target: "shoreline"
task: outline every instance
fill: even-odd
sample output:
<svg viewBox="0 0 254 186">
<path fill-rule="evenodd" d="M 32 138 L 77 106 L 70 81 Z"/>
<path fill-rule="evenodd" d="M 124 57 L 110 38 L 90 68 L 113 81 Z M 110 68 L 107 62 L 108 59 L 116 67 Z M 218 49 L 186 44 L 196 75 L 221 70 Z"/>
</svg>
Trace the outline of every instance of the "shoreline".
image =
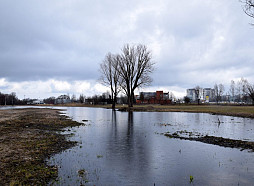
<svg viewBox="0 0 254 186">
<path fill-rule="evenodd" d="M 69 141 L 67 140 L 65 135 L 58 133 L 67 127 L 72 127 L 81 125 L 82 124 L 72 120 L 66 116 L 60 114 L 60 110 L 43 108 L 23 108 L 21 109 L 0 110 L 0 181 L 0 185 L 44 185 L 57 178 L 58 172 L 57 167 L 47 165 L 46 160 L 49 157 L 53 155 L 76 145 L 77 142 Z"/>
<path fill-rule="evenodd" d="M 177 112 L 198 113 L 205 113 L 215 115 L 220 115 L 236 117 L 250 118 L 254 119 L 254 106 L 237 106 L 217 105 L 173 105 L 167 106 L 159 105 L 153 106 L 149 105 L 151 106 L 137 106 L 130 109 L 130 111 L 139 112 Z M 125 108 L 120 108 L 119 111 L 128 111 L 128 107 L 123 107 Z"/>
<path fill-rule="evenodd" d="M 189 104 L 189 105 L 184 104 L 178 105 L 159 105 L 151 104 L 135 105 L 131 108 L 129 109 L 127 105 L 122 105 L 118 104 L 116 105 L 116 109 L 117 111 L 121 111 L 146 112 L 178 112 L 199 113 L 206 113 L 216 115 L 221 115 L 237 117 L 252 118 L 254 118 L 254 106 L 252 105 L 210 105 L 206 104 L 198 105 L 193 105 Z M 46 106 L 67 107 L 81 107 L 98 108 L 111 109 L 111 105 L 97 105 L 75 104 L 64 104 L 62 105 L 40 105 L 42 106 Z"/>
<path fill-rule="evenodd" d="M 116 104 L 116 111 L 129 112 L 127 111 L 138 112 L 178 112 L 199 113 L 206 113 L 214 115 L 221 115 L 237 117 L 249 118 L 253 118 L 254 120 L 254 106 L 252 105 L 225 105 L 203 104 L 199 105 L 191 104 L 185 105 L 187 104 L 173 105 L 163 105 L 149 104 L 135 105 L 131 108 L 129 109 L 127 105 Z M 54 104 L 32 105 L 22 105 L 22 106 L 26 107 L 32 106 L 37 107 L 35 106 L 50 107 L 80 107 L 97 108 L 112 109 L 110 104 L 104 105 L 92 105 L 76 103 L 71 103 L 69 104 L 60 104 L 54 105 Z"/>
</svg>

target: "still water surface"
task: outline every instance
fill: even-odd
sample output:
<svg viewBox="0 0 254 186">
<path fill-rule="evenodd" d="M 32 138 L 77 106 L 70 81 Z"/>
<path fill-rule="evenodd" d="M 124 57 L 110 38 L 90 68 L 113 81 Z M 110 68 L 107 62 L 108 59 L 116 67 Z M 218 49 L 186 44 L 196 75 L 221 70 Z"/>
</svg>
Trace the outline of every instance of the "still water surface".
<svg viewBox="0 0 254 186">
<path fill-rule="evenodd" d="M 132 113 L 124 112 L 114 112 L 110 110 L 98 108 L 87 108 L 69 107 L 63 112 L 76 121 L 88 120 L 87 126 L 74 127 L 63 133 L 72 134 L 70 140 L 79 141 L 78 145 L 52 157 L 47 161 L 51 165 L 57 165 L 59 168 L 59 175 L 58 182 L 53 183 L 57 185 L 78 185 L 82 184 L 89 185 L 198 185 L 254 185 L 254 153 L 246 150 L 242 151 L 238 149 L 226 148 L 214 145 L 199 142 L 167 138 L 159 133 L 180 131 L 185 130 L 196 134 L 216 136 L 220 136 L 228 138 L 254 141 L 254 119 L 249 119 L 225 116 L 221 116 L 199 113 L 149 112 L 136 112 Z M 192 183 L 190 183 L 190 175 L 194 178 Z M 218 118 L 222 124 L 218 126 Z"/>
</svg>

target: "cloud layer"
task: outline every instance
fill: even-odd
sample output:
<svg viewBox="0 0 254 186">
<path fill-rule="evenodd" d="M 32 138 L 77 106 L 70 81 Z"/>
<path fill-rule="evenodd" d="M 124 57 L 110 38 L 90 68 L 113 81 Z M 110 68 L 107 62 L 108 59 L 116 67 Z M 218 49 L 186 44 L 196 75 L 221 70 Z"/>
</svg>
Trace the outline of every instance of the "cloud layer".
<svg viewBox="0 0 254 186">
<path fill-rule="evenodd" d="M 15 91 L 19 96 L 27 94 L 31 97 L 45 97 L 62 93 L 78 94 L 85 90 L 84 94 L 93 94 L 105 91 L 96 81 L 99 77 L 99 65 L 107 52 L 120 52 L 121 47 L 126 43 L 134 44 L 139 43 L 146 44 L 152 51 L 157 70 L 153 74 L 153 86 L 148 89 L 176 89 L 167 91 L 184 92 L 185 89 L 199 85 L 205 87 L 213 86 L 214 82 L 227 84 L 232 79 L 237 79 L 244 77 L 254 82 L 254 76 L 252 72 L 254 65 L 254 36 L 254 27 L 248 24 L 253 21 L 242 11 L 242 4 L 237 0 L 197 0 L 189 1 L 185 0 L 175 1 L 169 0 L 114 1 L 110 0 L 102 1 L 85 1 L 79 0 L 71 1 L 67 0 L 57 1 L 36 1 L 30 0 L 22 1 L 1 0 L 0 14 L 0 92 Z"/>
</svg>

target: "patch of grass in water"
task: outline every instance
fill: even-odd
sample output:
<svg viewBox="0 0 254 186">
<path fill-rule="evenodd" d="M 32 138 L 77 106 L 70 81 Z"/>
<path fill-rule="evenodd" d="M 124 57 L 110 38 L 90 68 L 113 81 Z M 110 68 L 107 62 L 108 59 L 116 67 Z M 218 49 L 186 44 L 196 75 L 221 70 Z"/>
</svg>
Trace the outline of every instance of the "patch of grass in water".
<svg viewBox="0 0 254 186">
<path fill-rule="evenodd" d="M 82 177 L 88 172 L 84 169 L 80 169 L 78 172 L 79 177 Z"/>
<path fill-rule="evenodd" d="M 97 155 L 97 158 L 103 158 L 103 155 Z"/>
<path fill-rule="evenodd" d="M 190 176 L 190 183 L 192 183 L 194 179 L 194 178 L 191 174 Z"/>
</svg>

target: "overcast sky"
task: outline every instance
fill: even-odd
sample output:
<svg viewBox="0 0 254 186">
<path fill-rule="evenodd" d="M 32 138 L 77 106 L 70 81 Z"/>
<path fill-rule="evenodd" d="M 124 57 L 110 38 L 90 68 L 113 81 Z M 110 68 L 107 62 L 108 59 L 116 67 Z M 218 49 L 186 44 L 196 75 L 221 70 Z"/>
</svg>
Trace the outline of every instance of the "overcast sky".
<svg viewBox="0 0 254 186">
<path fill-rule="evenodd" d="M 100 75 L 98 71 L 99 65 L 108 52 L 118 53 L 125 43 L 136 44 L 145 44 L 152 51 L 153 59 L 156 64 L 156 71 L 152 74 L 153 81 L 152 86 L 143 90 L 149 91 L 162 90 L 172 92 L 177 96 L 184 96 L 187 88 L 192 88 L 198 85 L 202 87 L 213 87 L 215 83 L 223 83 L 226 87 L 232 79 L 236 80 L 244 77 L 254 84 L 254 27 L 249 24 L 254 21 L 242 11 L 242 5 L 239 0 L 141 0 L 137 1 L 95 0 L 25 0 L 21 1 L 7 0 L 0 0 L 0 92 L 7 93 L 16 92 L 19 98 L 44 98 L 68 93 L 78 95 L 82 93 L 88 96 L 103 93 L 106 89 L 96 81 Z"/>
</svg>

